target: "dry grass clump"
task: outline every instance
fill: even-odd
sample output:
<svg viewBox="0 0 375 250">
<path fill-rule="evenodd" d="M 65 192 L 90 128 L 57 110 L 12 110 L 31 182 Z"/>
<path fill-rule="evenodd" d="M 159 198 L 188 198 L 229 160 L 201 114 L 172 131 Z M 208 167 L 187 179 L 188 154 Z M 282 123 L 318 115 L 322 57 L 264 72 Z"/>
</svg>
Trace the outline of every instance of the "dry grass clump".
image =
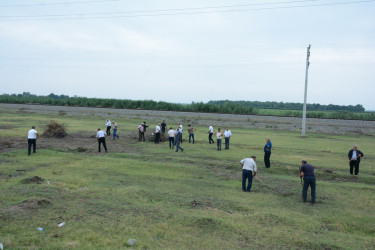
<svg viewBox="0 0 375 250">
<path fill-rule="evenodd" d="M 160 142 L 164 142 L 169 140 L 169 137 L 167 133 L 160 133 Z M 153 133 L 149 135 L 148 140 L 148 141 L 153 142 L 154 142 L 156 138 L 156 134 L 154 133 Z"/>
<path fill-rule="evenodd" d="M 60 124 L 53 120 L 51 120 L 49 125 L 48 125 L 46 130 L 44 131 L 43 136 L 45 137 L 62 138 L 66 136 L 67 135 L 65 126 L 62 124 Z"/>
</svg>

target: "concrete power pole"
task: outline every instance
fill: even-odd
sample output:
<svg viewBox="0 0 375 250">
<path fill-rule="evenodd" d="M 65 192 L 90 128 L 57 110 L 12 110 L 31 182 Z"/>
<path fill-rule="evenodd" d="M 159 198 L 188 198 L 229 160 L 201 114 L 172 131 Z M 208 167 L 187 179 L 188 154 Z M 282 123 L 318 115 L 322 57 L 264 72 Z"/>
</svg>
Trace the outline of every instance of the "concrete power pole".
<svg viewBox="0 0 375 250">
<path fill-rule="evenodd" d="M 303 137 L 305 136 L 306 118 L 306 110 L 307 94 L 308 76 L 308 71 L 310 63 L 309 60 L 310 54 L 310 50 L 311 46 L 310 44 L 307 48 L 307 52 L 306 67 L 305 82 L 304 99 L 303 111 L 302 126 L 302 132 L 301 136 Z"/>
</svg>

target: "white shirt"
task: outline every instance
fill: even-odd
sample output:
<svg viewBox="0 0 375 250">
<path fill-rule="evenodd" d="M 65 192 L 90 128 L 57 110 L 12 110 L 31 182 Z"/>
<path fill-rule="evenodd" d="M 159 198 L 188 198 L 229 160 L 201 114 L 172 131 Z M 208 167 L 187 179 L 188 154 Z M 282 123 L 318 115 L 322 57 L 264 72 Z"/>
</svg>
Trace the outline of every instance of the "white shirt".
<svg viewBox="0 0 375 250">
<path fill-rule="evenodd" d="M 240 161 L 243 165 L 243 169 L 249 170 L 254 172 L 258 171 L 257 170 L 256 162 L 252 159 L 254 158 L 246 158 Z"/>
<path fill-rule="evenodd" d="M 109 119 L 108 122 L 104 125 L 108 126 L 111 126 L 111 121 Z"/>
<path fill-rule="evenodd" d="M 217 132 L 216 135 L 217 139 L 222 139 L 222 132 Z"/>
<path fill-rule="evenodd" d="M 354 151 L 353 149 L 352 158 L 353 160 L 357 160 L 357 151 Z"/>
<path fill-rule="evenodd" d="M 169 137 L 175 137 L 175 131 L 172 129 L 171 128 L 168 132 Z"/>
<path fill-rule="evenodd" d="M 229 130 L 225 130 L 224 135 L 226 138 L 231 136 L 231 131 Z"/>
<path fill-rule="evenodd" d="M 159 133 L 160 131 L 160 126 L 157 125 L 155 128 L 155 133 Z"/>
<path fill-rule="evenodd" d="M 183 127 L 181 123 L 179 126 L 181 133 L 183 132 Z"/>
<path fill-rule="evenodd" d="M 36 139 L 37 137 L 37 131 L 34 129 L 32 129 L 28 131 L 28 139 Z"/>
<path fill-rule="evenodd" d="M 213 133 L 213 127 L 211 126 L 209 126 L 209 132 L 212 133 Z"/>
<path fill-rule="evenodd" d="M 106 132 L 102 130 L 100 130 L 97 132 L 97 136 L 95 137 L 100 138 L 105 138 L 106 134 Z"/>
</svg>

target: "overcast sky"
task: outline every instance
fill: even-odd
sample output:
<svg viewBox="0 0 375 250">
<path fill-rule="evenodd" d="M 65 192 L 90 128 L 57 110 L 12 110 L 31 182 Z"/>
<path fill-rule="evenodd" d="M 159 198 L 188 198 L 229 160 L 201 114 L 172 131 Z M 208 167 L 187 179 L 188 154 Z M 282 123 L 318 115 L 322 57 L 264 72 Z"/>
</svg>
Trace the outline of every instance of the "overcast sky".
<svg viewBox="0 0 375 250">
<path fill-rule="evenodd" d="M 271 0 L 267 1 L 235 0 L 174 1 L 168 0 L 149 1 L 121 0 L 0 0 L 0 59 L 1 93 L 9 94 L 27 92 L 40 95 L 57 94 L 73 96 L 162 101 L 184 103 L 226 99 L 231 100 L 303 102 L 307 46 L 311 44 L 308 92 L 307 103 L 350 105 L 362 104 L 367 110 L 375 110 L 375 13 L 375 1 L 343 0 L 309 0 L 293 1 Z"/>
</svg>

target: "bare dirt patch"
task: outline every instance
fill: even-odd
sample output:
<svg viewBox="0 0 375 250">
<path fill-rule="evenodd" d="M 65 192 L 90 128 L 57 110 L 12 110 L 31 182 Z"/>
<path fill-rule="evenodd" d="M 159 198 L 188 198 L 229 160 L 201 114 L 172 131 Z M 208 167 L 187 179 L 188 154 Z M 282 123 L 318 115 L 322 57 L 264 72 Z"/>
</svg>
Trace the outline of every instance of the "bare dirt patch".
<svg viewBox="0 0 375 250">
<path fill-rule="evenodd" d="M 18 204 L 17 204 L 7 207 L 1 209 L 0 212 L 6 212 L 15 213 L 26 212 L 49 206 L 51 205 L 51 202 L 47 199 L 43 198 L 39 199 L 30 198 L 30 199 L 25 200 Z"/>
<path fill-rule="evenodd" d="M 0 125 L 0 129 L 2 129 L 9 130 L 14 128 L 16 126 L 6 125 Z"/>
<path fill-rule="evenodd" d="M 69 134 L 62 138 L 53 138 L 41 137 L 37 139 L 37 152 L 41 149 L 46 149 L 59 151 L 64 152 L 81 153 L 90 154 L 98 152 L 98 146 L 97 139 L 95 134 L 83 133 L 78 133 L 76 134 Z M 129 146 L 129 142 L 133 143 L 138 141 L 138 133 L 131 132 L 127 133 L 123 132 L 120 136 L 120 139 L 112 140 L 112 137 L 107 137 L 106 140 L 107 147 L 109 152 L 130 153 L 140 153 L 134 150 L 134 147 Z M 28 148 L 27 138 L 13 137 L 0 137 L 0 153 L 9 152 L 16 150 L 24 149 L 27 154 L 27 146 Z"/>
<path fill-rule="evenodd" d="M 138 119 L 142 122 L 145 118 L 150 121 L 159 121 L 165 119 L 171 124 L 175 124 L 179 122 L 186 124 L 191 123 L 195 125 L 204 125 L 215 124 L 224 127 L 235 127 L 284 130 L 287 131 L 299 131 L 301 127 L 301 118 L 295 117 L 278 117 L 270 116 L 248 115 L 219 114 L 209 113 L 180 112 L 164 111 L 140 110 L 119 109 L 99 108 L 77 107 L 37 105 L 15 104 L 0 104 L 0 108 L 7 110 L 12 110 L 19 113 L 34 113 L 53 114 L 60 113 L 64 115 L 82 115 L 91 116 L 93 115 L 107 117 L 126 117 L 132 119 Z M 309 133 L 334 134 L 363 134 L 375 136 L 375 121 L 346 120 L 332 119 L 325 119 L 307 118 L 306 124 Z"/>
<path fill-rule="evenodd" d="M 0 138 L 0 151 L 2 151 L 2 149 L 12 148 L 14 143 L 9 139 L 4 138 Z"/>
<path fill-rule="evenodd" d="M 44 179 L 38 176 L 32 176 L 34 177 L 27 178 L 22 180 L 21 183 L 26 184 L 34 184 L 32 183 L 41 184 L 44 180 Z"/>
</svg>

